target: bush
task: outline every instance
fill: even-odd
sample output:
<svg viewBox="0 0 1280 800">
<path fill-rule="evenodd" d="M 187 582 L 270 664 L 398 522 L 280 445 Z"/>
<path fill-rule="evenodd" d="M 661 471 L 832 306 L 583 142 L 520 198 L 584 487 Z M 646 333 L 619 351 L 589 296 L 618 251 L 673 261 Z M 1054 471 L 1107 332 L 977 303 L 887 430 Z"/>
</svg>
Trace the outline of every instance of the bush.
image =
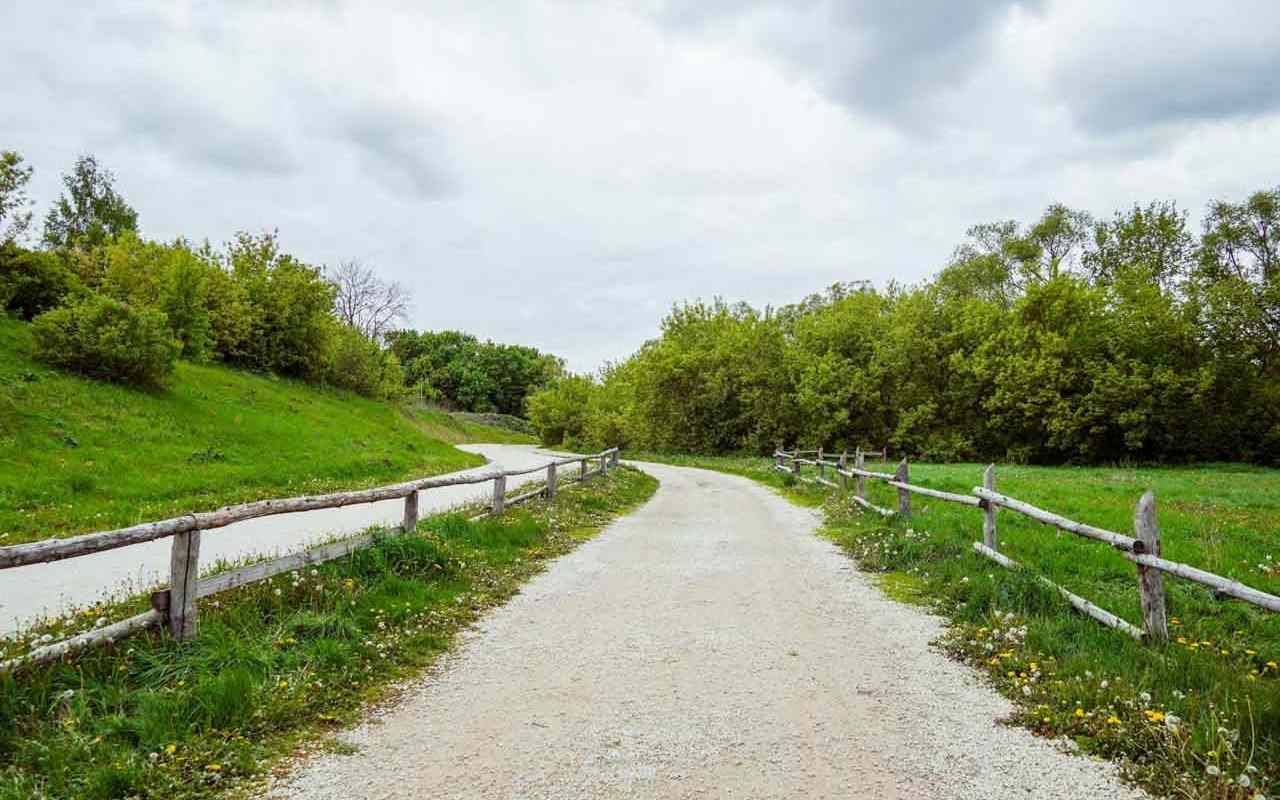
<svg viewBox="0 0 1280 800">
<path fill-rule="evenodd" d="M 0 299 L 7 310 L 17 313 L 23 320 L 29 320 L 42 313 L 61 305 L 79 282 L 55 254 L 25 250 L 9 242 L 0 247 Z"/>
<path fill-rule="evenodd" d="M 365 396 L 381 399 L 394 399 L 403 391 L 403 373 L 398 360 L 392 352 L 384 349 L 355 329 L 335 321 L 332 326 L 324 376 L 325 382 L 337 387 L 349 390 Z"/>
<path fill-rule="evenodd" d="M 164 312 L 149 308 L 140 308 L 100 295 L 92 295 L 74 305 L 46 312 L 34 320 L 33 327 L 37 357 L 50 365 L 94 377 L 145 386 L 160 386 L 173 373 L 180 346 L 172 337 Z"/>
</svg>

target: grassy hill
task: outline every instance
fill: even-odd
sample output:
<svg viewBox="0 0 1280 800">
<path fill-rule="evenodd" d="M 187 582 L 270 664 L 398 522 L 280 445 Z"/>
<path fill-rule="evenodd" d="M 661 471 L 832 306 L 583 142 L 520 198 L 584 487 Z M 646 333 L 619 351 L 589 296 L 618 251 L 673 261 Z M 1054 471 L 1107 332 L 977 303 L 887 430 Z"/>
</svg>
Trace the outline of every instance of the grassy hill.
<svg viewBox="0 0 1280 800">
<path fill-rule="evenodd" d="M 163 391 L 143 391 L 55 371 L 33 360 L 28 325 L 0 316 L 0 545 L 122 526 L 236 502 L 373 485 L 480 465 L 483 459 L 450 446 L 464 441 L 532 441 L 529 437 L 455 418 L 443 411 L 406 410 L 344 392 L 319 389 L 294 381 L 221 367 L 180 363 L 171 385 Z"/>
</svg>

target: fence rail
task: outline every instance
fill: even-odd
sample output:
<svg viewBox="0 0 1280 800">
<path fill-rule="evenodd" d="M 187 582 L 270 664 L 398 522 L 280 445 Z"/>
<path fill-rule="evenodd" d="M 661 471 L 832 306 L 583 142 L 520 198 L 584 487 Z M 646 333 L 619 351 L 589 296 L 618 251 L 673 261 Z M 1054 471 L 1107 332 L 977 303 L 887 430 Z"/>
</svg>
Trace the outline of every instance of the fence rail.
<svg viewBox="0 0 1280 800">
<path fill-rule="evenodd" d="M 195 636 L 199 599 L 309 565 L 335 559 L 375 543 L 375 535 L 364 534 L 208 576 L 199 578 L 199 552 L 201 532 L 259 517 L 400 499 L 405 501 L 401 531 L 413 531 L 418 523 L 418 492 L 448 486 L 494 483 L 494 492 L 488 510 L 472 519 L 503 513 L 506 507 L 540 496 L 555 498 L 560 480 L 558 467 L 578 462 L 582 466 L 575 482 L 606 472 L 620 461 L 617 447 L 590 455 L 559 458 L 531 468 L 428 478 L 364 490 L 252 502 L 119 529 L 0 548 L 0 570 L 76 557 L 168 537 L 172 538 L 169 585 L 151 594 L 152 609 L 121 621 L 34 650 L 21 657 L 0 663 L 0 672 L 55 661 L 74 651 L 114 642 L 145 628 L 166 623 L 170 632 L 179 641 Z M 545 471 L 548 475 L 543 486 L 508 498 L 505 478 Z M 599 461 L 597 469 L 588 468 L 592 461 Z"/>
<path fill-rule="evenodd" d="M 1025 568 L 998 550 L 997 509 L 1002 508 L 1090 540 L 1106 543 L 1136 565 L 1140 605 L 1144 619 L 1141 628 L 1071 592 L 1043 576 L 1035 576 L 1038 581 L 1056 590 L 1076 609 L 1102 623 L 1145 641 L 1160 642 L 1168 639 L 1165 593 L 1161 576 L 1167 574 L 1208 586 L 1219 599 L 1231 597 L 1274 612 L 1280 612 L 1280 598 L 1196 567 L 1162 558 L 1154 494 L 1148 490 L 1136 504 L 1132 536 L 1075 521 L 995 491 L 995 464 L 984 470 L 983 486 L 974 488 L 971 494 L 958 494 L 909 483 L 909 464 L 904 457 L 893 474 L 864 470 L 865 451 L 855 450 L 853 467 L 848 466 L 848 453 L 843 453 L 838 461 L 824 460 L 822 451 L 787 451 L 779 447 L 774 453 L 775 469 L 795 475 L 799 479 L 831 486 L 836 485 L 823 475 L 828 466 L 841 478 L 841 486 L 847 490 L 849 480 L 855 480 L 855 493 L 849 497 L 863 508 L 888 516 L 911 517 L 910 496 L 916 494 L 980 509 L 983 514 L 983 541 L 972 543 L 975 552 L 1013 571 Z M 876 506 L 867 498 L 865 480 L 880 480 L 898 492 L 897 510 Z M 817 475 L 802 476 L 802 465 L 814 465 Z M 816 452 L 816 459 L 799 459 L 799 452 Z"/>
</svg>

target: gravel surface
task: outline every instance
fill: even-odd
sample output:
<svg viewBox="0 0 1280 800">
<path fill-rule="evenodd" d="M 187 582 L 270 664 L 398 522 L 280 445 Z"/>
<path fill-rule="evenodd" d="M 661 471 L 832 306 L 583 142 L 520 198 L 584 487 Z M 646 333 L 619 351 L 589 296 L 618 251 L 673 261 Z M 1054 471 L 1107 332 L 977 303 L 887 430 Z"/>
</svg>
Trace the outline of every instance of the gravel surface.
<svg viewBox="0 0 1280 800">
<path fill-rule="evenodd" d="M 511 602 L 487 616 L 432 676 L 409 688 L 401 702 L 341 738 L 358 748 L 357 754 L 318 756 L 269 789 L 269 797 L 356 800 L 400 798 L 1000 798 L 1137 798 L 1146 796 L 1120 783 L 1112 766 L 1063 753 L 1050 743 L 996 722 L 1012 707 L 966 668 L 929 649 L 941 629 L 938 618 L 884 598 L 833 545 L 813 535 L 818 518 L 746 479 L 697 470 L 645 464 L 663 484 L 650 502 L 552 565 Z"/>
</svg>

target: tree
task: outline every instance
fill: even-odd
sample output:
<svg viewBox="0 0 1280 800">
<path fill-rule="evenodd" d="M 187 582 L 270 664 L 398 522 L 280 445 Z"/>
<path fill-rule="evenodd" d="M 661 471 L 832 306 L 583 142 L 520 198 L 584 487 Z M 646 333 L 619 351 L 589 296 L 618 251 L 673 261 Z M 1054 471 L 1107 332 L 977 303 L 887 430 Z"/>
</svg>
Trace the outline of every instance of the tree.
<svg viewBox="0 0 1280 800">
<path fill-rule="evenodd" d="M 1116 212 L 1112 222 L 1100 221 L 1094 227 L 1092 247 L 1082 258 L 1090 279 L 1099 284 L 1113 284 L 1123 272 L 1137 270 L 1141 276 L 1154 281 L 1164 288 L 1173 289 L 1191 270 L 1195 250 L 1194 239 L 1187 227 L 1187 213 L 1179 210 L 1172 201 L 1154 201 L 1143 207 L 1136 204 L 1127 212 Z"/>
<path fill-rule="evenodd" d="M 1221 201 L 1212 203 L 1204 223 L 1204 235 L 1202 241 L 1202 265 L 1212 272 L 1229 274 L 1237 278 L 1259 284 L 1273 284 L 1280 281 L 1280 187 L 1272 190 L 1255 192 L 1245 202 L 1237 204 Z"/>
<path fill-rule="evenodd" d="M 114 189 L 114 175 L 99 164 L 94 155 L 84 155 L 77 160 L 71 172 L 63 176 L 65 191 L 46 215 L 43 242 L 52 249 L 91 249 L 110 241 L 123 232 L 137 230 L 137 213 Z"/>
<path fill-rule="evenodd" d="M 15 151 L 0 151 L 0 244 L 15 242 L 24 236 L 30 224 L 32 214 L 29 208 L 31 202 L 26 193 L 26 186 L 30 181 L 33 171 L 31 167 L 23 165 L 23 157 Z"/>
<path fill-rule="evenodd" d="M 357 259 L 339 263 L 337 267 L 326 269 L 326 276 L 335 289 L 334 314 L 341 321 L 373 340 L 381 342 L 396 324 L 406 321 L 410 305 L 410 297 L 407 289 L 397 282 L 383 280 L 370 268 L 364 266 Z"/>
<path fill-rule="evenodd" d="M 1042 284 L 1052 280 L 1072 267 L 1080 251 L 1088 239 L 1094 221 L 1087 212 L 1071 209 L 1060 203 L 1056 203 L 1049 206 L 1043 215 L 1029 230 L 1026 239 L 1038 250 L 1038 258 L 1022 260 L 1020 264 L 1025 282 L 1029 284 Z"/>
</svg>

